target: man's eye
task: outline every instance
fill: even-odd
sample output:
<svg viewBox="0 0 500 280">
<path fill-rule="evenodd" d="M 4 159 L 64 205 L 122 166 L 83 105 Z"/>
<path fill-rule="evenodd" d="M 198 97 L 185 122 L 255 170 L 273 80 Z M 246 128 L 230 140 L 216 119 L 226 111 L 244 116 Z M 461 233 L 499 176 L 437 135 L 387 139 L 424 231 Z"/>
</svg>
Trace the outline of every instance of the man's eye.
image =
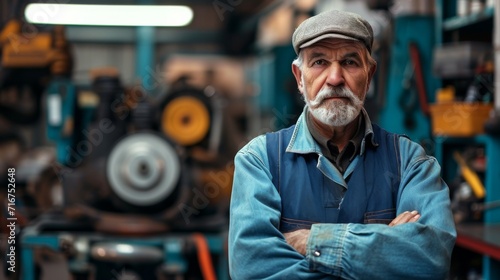
<svg viewBox="0 0 500 280">
<path fill-rule="evenodd" d="M 354 60 L 350 59 L 346 59 L 344 62 L 344 65 L 352 66 L 356 66 L 357 64 L 358 63 Z"/>
<path fill-rule="evenodd" d="M 325 65 L 326 62 L 324 60 L 320 59 L 321 60 L 317 60 L 313 62 L 313 65 Z"/>
</svg>

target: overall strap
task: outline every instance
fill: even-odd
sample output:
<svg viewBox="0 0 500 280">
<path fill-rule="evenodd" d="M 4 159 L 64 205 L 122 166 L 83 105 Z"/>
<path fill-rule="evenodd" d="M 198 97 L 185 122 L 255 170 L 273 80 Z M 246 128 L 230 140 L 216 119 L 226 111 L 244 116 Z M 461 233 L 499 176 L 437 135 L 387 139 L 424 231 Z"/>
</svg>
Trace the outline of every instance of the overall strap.
<svg viewBox="0 0 500 280">
<path fill-rule="evenodd" d="M 281 167 L 282 162 L 282 158 L 286 150 L 288 144 L 294 131 L 295 125 L 291 126 L 291 127 L 274 132 L 270 132 L 266 133 L 266 147 L 269 165 L 271 176 L 272 174 L 272 181 L 277 190 L 281 194 L 280 180 L 282 168 Z"/>
<path fill-rule="evenodd" d="M 376 124 L 371 124 L 375 132 L 376 138 L 377 143 L 380 143 L 384 134 L 387 139 L 388 143 L 387 151 L 390 155 L 391 158 L 394 158 L 394 161 L 391 161 L 391 166 L 390 170 L 393 174 L 397 174 L 397 176 L 392 176 L 391 179 L 396 181 L 394 183 L 399 186 L 400 181 L 401 177 L 401 169 L 400 171 L 401 161 L 400 163 L 401 154 L 399 145 L 400 137 L 409 138 L 407 135 L 388 132 L 384 130 Z"/>
<path fill-rule="evenodd" d="M 281 151 L 281 132 L 270 132 L 266 134 L 266 146 L 269 165 L 270 172 L 272 176 L 272 181 L 274 185 L 277 189 L 280 194 L 280 181 Z"/>
</svg>

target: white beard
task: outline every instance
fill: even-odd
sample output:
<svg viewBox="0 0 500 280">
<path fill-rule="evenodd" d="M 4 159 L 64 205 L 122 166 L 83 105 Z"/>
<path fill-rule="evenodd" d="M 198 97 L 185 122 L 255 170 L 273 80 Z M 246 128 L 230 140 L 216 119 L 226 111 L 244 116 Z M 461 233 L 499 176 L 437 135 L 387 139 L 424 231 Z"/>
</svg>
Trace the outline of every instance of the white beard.
<svg viewBox="0 0 500 280">
<path fill-rule="evenodd" d="M 354 120 L 359 114 L 363 105 L 363 100 L 359 99 L 352 91 L 345 87 L 337 88 L 323 87 L 317 95 L 314 100 L 309 100 L 307 97 L 307 93 L 304 87 L 304 99 L 312 115 L 317 119 L 323 123 L 330 126 L 345 126 Z M 348 103 L 342 100 L 329 100 L 325 101 L 326 98 L 330 98 L 333 97 L 345 97 L 349 99 Z M 304 85 L 304 78 L 302 75 L 302 84 Z"/>
</svg>

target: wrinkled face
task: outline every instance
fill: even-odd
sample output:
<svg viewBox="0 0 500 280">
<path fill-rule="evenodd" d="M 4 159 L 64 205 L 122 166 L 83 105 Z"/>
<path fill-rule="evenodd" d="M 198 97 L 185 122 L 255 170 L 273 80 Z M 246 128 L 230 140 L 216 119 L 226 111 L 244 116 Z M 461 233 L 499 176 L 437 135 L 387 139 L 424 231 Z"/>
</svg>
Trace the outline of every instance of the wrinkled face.
<svg viewBox="0 0 500 280">
<path fill-rule="evenodd" d="M 301 50 L 302 65 L 293 64 L 292 68 L 300 90 L 312 115 L 323 124 L 331 126 L 345 126 L 354 120 L 359 114 L 363 105 L 370 82 L 376 67 L 368 62 L 368 54 L 362 44 L 351 40 L 328 39 L 320 41 L 312 46 Z"/>
</svg>

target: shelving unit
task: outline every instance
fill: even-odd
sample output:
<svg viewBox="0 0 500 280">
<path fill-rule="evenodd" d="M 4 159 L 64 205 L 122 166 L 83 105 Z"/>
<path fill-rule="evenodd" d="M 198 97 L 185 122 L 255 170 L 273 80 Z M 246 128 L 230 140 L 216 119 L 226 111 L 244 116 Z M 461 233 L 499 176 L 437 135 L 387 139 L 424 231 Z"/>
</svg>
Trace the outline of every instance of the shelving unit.
<svg viewBox="0 0 500 280">
<path fill-rule="evenodd" d="M 456 16 L 445 19 L 443 23 L 442 29 L 446 31 L 450 31 L 459 29 L 464 28 L 469 26 L 483 21 L 492 19 L 494 15 L 494 7 L 486 7 L 485 9 L 477 13 L 472 14 L 464 16 Z"/>
<path fill-rule="evenodd" d="M 495 7 L 487 7 L 479 12 L 463 16 L 457 16 L 457 0 L 436 0 L 435 38 L 438 45 L 453 42 L 471 41 L 490 42 L 493 50 L 493 29 L 495 14 Z M 456 246 L 482 255 L 482 278 L 486 280 L 491 279 L 500 279 L 500 208 L 485 210 L 482 223 L 466 224 L 457 224 L 457 230 L 458 234 Z M 453 161 L 449 156 L 449 149 L 464 149 L 469 146 L 478 145 L 484 147 L 486 159 L 486 168 L 483 181 L 486 191 L 485 203 L 496 201 L 500 200 L 500 173 L 497 168 L 500 164 L 500 138 L 484 135 L 479 135 L 471 137 L 460 138 L 454 137 L 435 137 L 435 156 L 443 167 L 443 178 L 449 181 L 449 169 L 457 166 L 450 166 Z M 445 83 L 450 81 L 441 81 Z"/>
</svg>

